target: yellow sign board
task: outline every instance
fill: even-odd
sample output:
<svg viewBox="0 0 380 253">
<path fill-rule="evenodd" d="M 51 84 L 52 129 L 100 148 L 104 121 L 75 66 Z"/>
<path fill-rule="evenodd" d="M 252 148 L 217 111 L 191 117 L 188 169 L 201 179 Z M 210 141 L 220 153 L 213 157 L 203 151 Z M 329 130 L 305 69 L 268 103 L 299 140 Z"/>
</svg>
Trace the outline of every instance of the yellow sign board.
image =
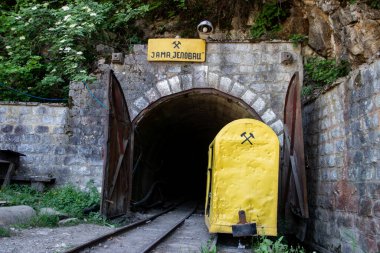
<svg viewBox="0 0 380 253">
<path fill-rule="evenodd" d="M 169 61 L 192 62 L 205 62 L 206 41 L 202 39 L 190 39 L 162 38 L 160 39 L 148 39 L 148 53 L 147 57 L 148 61 Z"/>
</svg>

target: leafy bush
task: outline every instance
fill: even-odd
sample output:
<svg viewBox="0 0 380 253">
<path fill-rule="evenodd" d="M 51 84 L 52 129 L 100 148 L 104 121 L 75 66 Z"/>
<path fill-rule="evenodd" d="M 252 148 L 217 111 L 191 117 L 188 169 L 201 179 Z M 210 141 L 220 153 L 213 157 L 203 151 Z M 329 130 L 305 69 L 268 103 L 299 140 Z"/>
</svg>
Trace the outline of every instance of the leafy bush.
<svg viewBox="0 0 380 253">
<path fill-rule="evenodd" d="M 69 81 L 91 80 L 89 73 L 97 56 L 95 48 L 97 44 L 112 44 L 118 33 L 125 33 L 123 41 L 128 44 L 134 30 L 129 27 L 132 20 L 143 15 L 150 10 L 148 5 L 135 0 L 126 1 L 100 1 L 88 0 L 84 1 L 74 0 L 46 1 L 42 0 L 30 1 L 23 0 L 14 5 L 0 4 L 0 66 L 0 82 L 17 89 L 37 96 L 62 98 L 68 96 L 68 87 Z M 17 100 L 28 101 L 32 99 L 23 95 L 16 95 L 8 90 L 2 90 L 0 94 L 0 100 Z"/>
<path fill-rule="evenodd" d="M 259 38 L 263 35 L 269 32 L 275 32 L 280 30 L 281 28 L 280 21 L 287 17 L 287 14 L 285 10 L 276 2 L 268 2 L 263 5 L 263 6 L 262 10 L 256 19 L 254 24 L 251 29 L 251 34 L 253 38 Z"/>
<path fill-rule="evenodd" d="M 289 39 L 293 44 L 294 45 L 296 46 L 297 44 L 301 44 L 307 40 L 307 36 L 306 36 L 302 34 L 292 34 L 289 38 Z"/>
<path fill-rule="evenodd" d="M 100 196 L 96 189 L 93 185 L 89 187 L 88 191 L 80 191 L 75 187 L 70 185 L 65 187 L 55 188 L 47 192 L 43 197 L 40 204 L 42 208 L 42 206 L 51 207 L 73 217 L 83 218 L 83 211 L 84 209 L 95 205 L 100 203 Z"/>
<path fill-rule="evenodd" d="M 347 61 L 342 61 L 339 63 L 332 59 L 331 60 L 327 59 L 315 58 L 309 58 L 304 66 L 305 76 L 305 81 L 308 85 L 312 85 L 321 87 L 326 85 L 331 84 L 340 77 L 346 76 L 349 73 L 350 69 L 349 65 Z"/>
</svg>

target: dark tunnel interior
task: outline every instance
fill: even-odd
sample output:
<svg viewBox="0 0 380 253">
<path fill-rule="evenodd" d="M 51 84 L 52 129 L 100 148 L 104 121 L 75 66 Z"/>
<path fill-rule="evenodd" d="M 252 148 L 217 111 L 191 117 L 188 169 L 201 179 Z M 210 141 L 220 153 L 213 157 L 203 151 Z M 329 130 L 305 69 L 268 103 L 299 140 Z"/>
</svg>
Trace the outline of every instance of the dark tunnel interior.
<svg viewBox="0 0 380 253">
<path fill-rule="evenodd" d="M 252 108 L 243 102 L 224 93 L 211 89 L 200 89 L 185 92 L 163 98 L 150 106 L 140 115 L 135 120 L 134 168 L 132 190 L 132 202 L 137 206 L 147 206 L 167 200 L 180 198 L 193 199 L 200 201 L 204 201 L 206 188 L 208 147 L 217 134 L 227 123 L 240 118 L 259 118 Z"/>
</svg>

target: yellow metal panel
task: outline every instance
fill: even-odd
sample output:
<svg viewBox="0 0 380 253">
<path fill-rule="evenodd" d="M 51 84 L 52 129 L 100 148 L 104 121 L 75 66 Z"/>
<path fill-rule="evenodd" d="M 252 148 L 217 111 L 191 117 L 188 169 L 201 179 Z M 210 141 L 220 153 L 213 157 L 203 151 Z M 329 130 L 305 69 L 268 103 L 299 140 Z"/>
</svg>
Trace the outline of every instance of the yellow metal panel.
<svg viewBox="0 0 380 253">
<path fill-rule="evenodd" d="M 148 61 L 169 61 L 192 62 L 204 62 L 205 58 L 206 42 L 202 39 L 179 39 L 164 38 L 160 39 L 148 39 L 148 52 L 147 57 Z"/>
<path fill-rule="evenodd" d="M 238 224 L 238 210 L 244 210 L 246 214 L 247 222 L 257 224 L 258 233 L 262 235 L 277 235 L 277 210 L 278 188 L 279 156 L 279 142 L 277 136 L 270 127 L 260 121 L 252 119 L 241 119 L 232 122 L 225 126 L 216 136 L 214 142 L 214 161 L 209 175 L 207 188 L 211 187 L 211 194 L 210 211 L 208 217 L 206 214 L 206 223 L 211 233 L 232 233 L 232 225 Z"/>
</svg>

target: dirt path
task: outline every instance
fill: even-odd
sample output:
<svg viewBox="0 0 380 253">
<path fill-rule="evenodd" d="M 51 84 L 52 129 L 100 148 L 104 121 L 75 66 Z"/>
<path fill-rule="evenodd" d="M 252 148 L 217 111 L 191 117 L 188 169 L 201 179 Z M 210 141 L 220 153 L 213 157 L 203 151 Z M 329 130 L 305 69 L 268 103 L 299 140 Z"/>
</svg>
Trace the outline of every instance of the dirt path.
<svg viewBox="0 0 380 253">
<path fill-rule="evenodd" d="M 80 224 L 75 226 L 52 228 L 17 229 L 12 231 L 12 237 L 0 238 L 0 253 L 24 253 L 28 252 L 39 253 L 43 253 L 62 252 L 74 246 L 85 242 L 90 239 L 114 230 L 113 228 L 91 224 Z"/>
</svg>

